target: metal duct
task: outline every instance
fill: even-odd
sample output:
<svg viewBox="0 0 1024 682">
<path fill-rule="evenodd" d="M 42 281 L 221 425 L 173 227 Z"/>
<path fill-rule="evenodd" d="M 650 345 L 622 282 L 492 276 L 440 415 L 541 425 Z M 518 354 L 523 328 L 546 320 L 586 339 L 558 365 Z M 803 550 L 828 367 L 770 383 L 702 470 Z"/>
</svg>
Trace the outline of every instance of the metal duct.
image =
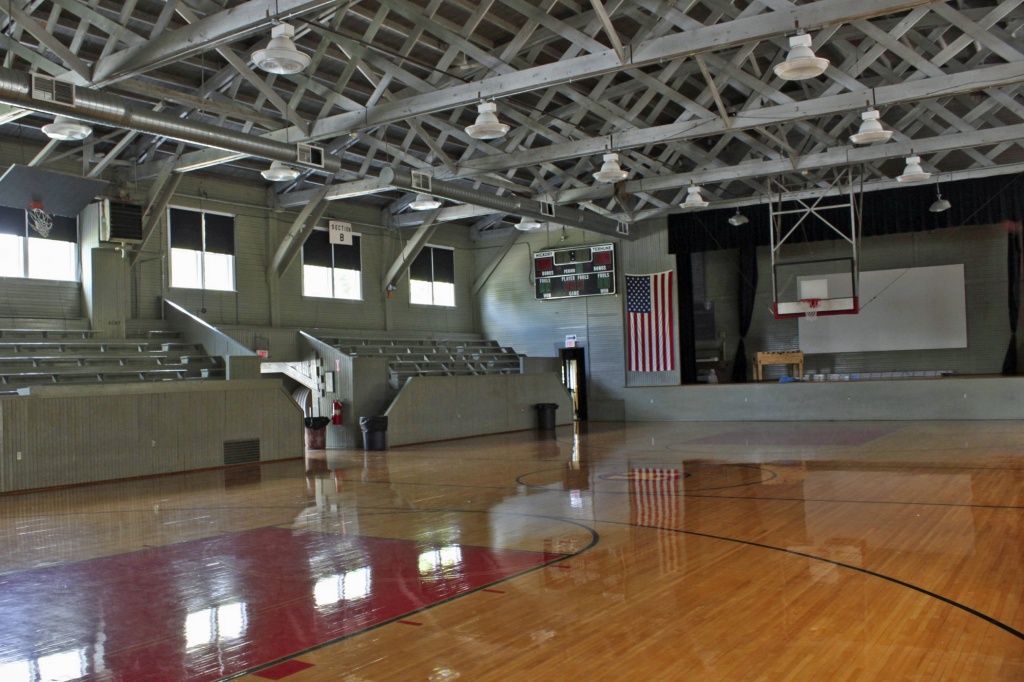
<svg viewBox="0 0 1024 682">
<path fill-rule="evenodd" d="M 554 215 L 542 213 L 542 203 L 529 199 L 500 196 L 477 190 L 469 186 L 432 179 L 429 194 L 456 202 L 484 207 L 499 212 L 532 218 L 542 222 L 549 222 L 599 233 L 613 237 L 631 240 L 636 239 L 639 235 L 624 233 L 619 230 L 628 230 L 626 224 L 595 214 L 564 206 L 548 205 L 553 208 Z M 403 169 L 386 168 L 381 171 L 379 178 L 382 184 L 387 184 L 411 192 L 421 192 L 424 190 L 413 186 L 411 171 Z"/>
<path fill-rule="evenodd" d="M 162 136 L 189 143 L 310 168 L 320 167 L 298 161 L 295 145 L 233 131 L 212 125 L 188 120 L 171 115 L 138 108 L 121 97 L 82 87 L 75 87 L 75 102 L 73 106 L 47 100 L 33 99 L 31 92 L 31 75 L 0 67 L 0 102 L 14 106 L 49 114 L 66 116 L 87 122 Z M 340 159 L 325 155 L 323 169 L 332 174 L 340 170 Z"/>
</svg>

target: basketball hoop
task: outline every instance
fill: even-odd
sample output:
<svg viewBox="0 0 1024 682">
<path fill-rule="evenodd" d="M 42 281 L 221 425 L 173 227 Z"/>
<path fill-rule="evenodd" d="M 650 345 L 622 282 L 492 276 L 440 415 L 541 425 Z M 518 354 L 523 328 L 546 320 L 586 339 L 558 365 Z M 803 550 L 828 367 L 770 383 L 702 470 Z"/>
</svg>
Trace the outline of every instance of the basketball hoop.
<svg viewBox="0 0 1024 682">
<path fill-rule="evenodd" d="M 819 309 L 818 308 L 822 299 L 818 298 L 809 298 L 805 299 L 800 299 L 800 301 L 805 307 L 805 318 L 815 320 Z"/>
<path fill-rule="evenodd" d="M 42 202 L 32 201 L 28 212 L 29 226 L 44 238 L 48 237 L 52 228 L 52 217 L 44 211 Z"/>
</svg>

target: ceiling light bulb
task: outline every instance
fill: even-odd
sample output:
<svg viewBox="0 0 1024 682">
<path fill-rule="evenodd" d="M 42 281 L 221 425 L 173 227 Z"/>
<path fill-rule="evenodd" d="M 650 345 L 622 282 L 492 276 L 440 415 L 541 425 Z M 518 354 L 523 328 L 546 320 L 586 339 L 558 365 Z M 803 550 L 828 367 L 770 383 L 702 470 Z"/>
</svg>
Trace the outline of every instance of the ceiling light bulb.
<svg viewBox="0 0 1024 682">
<path fill-rule="evenodd" d="M 519 223 L 516 224 L 516 229 L 521 231 L 528 232 L 537 231 L 542 228 L 542 224 L 538 221 L 525 217 L 522 217 Z"/>
<path fill-rule="evenodd" d="M 946 199 L 942 198 L 941 193 L 937 192 L 937 200 L 930 205 L 929 211 L 933 213 L 940 213 L 950 209 L 952 204 Z"/>
<path fill-rule="evenodd" d="M 419 193 L 414 200 L 410 202 L 409 207 L 414 210 L 420 211 L 437 209 L 441 206 L 443 202 L 427 194 Z"/>
<path fill-rule="evenodd" d="M 898 182 L 905 183 L 912 183 L 925 181 L 930 178 L 931 174 L 923 170 L 920 164 L 920 156 L 912 156 L 906 158 L 906 166 L 903 173 L 896 178 Z"/>
<path fill-rule="evenodd" d="M 855 144 L 866 144 L 878 142 L 887 142 L 892 136 L 894 131 L 889 131 L 884 129 L 879 121 L 880 115 L 876 109 L 869 109 L 861 114 L 862 122 L 857 133 L 851 135 L 849 139 Z"/>
<path fill-rule="evenodd" d="M 497 108 L 496 103 L 492 102 L 481 102 L 478 106 L 478 116 L 475 123 L 465 128 L 466 133 L 471 137 L 475 139 L 496 139 L 502 137 L 509 132 L 510 126 L 499 122 L 496 114 Z"/>
<path fill-rule="evenodd" d="M 297 179 L 301 173 L 296 169 L 291 167 L 280 161 L 276 160 L 271 163 L 269 168 L 260 173 L 267 181 L 276 182 L 291 181 Z"/>
<path fill-rule="evenodd" d="M 81 122 L 65 116 L 55 116 L 53 123 L 42 126 L 41 131 L 53 140 L 72 141 L 77 141 L 85 139 L 92 134 L 92 128 Z"/>
<path fill-rule="evenodd" d="M 286 23 L 281 23 L 272 28 L 271 39 L 266 47 L 253 53 L 253 62 L 259 68 L 269 73 L 282 74 L 296 74 L 308 67 L 311 61 L 310 57 L 296 47 L 293 41 L 294 33 L 294 27 Z"/>
<path fill-rule="evenodd" d="M 785 80 L 802 80 L 816 77 L 822 74 L 829 65 L 829 59 L 816 57 L 811 48 L 812 40 L 810 35 L 802 33 L 789 38 L 790 50 L 785 61 L 778 64 L 774 67 L 774 71 L 777 76 Z"/>
<path fill-rule="evenodd" d="M 737 209 L 736 214 L 728 219 L 729 224 L 734 226 L 738 226 L 749 223 L 749 219 L 744 215 L 739 212 L 739 209 Z"/>
<path fill-rule="evenodd" d="M 603 164 L 600 170 L 592 174 L 593 178 L 599 182 L 610 183 L 624 181 L 628 176 L 628 171 L 621 169 L 619 165 L 619 155 L 616 153 L 608 153 L 603 156 Z"/>
<path fill-rule="evenodd" d="M 681 208 L 686 209 L 693 209 L 704 208 L 708 206 L 709 202 L 703 199 L 701 192 L 701 188 L 698 186 L 690 186 L 687 190 L 688 194 L 683 204 L 681 204 Z"/>
</svg>

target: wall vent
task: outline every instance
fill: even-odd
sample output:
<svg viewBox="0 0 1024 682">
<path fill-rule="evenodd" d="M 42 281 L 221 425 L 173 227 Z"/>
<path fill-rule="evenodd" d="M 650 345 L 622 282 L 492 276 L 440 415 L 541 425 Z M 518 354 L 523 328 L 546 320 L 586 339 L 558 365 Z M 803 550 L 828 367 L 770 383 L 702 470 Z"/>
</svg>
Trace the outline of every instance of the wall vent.
<svg viewBox="0 0 1024 682">
<path fill-rule="evenodd" d="M 108 200 L 104 202 L 102 211 L 100 237 L 101 241 L 121 243 L 143 243 L 143 209 L 140 205 Z"/>
<path fill-rule="evenodd" d="M 31 95 L 33 99 L 55 102 L 71 106 L 75 106 L 75 87 L 73 84 L 60 81 L 50 77 L 38 74 L 32 74 L 32 90 Z"/>
<path fill-rule="evenodd" d="M 321 147 L 301 143 L 297 143 L 296 147 L 297 161 L 302 164 L 323 168 L 324 164 L 324 149 Z"/>
<path fill-rule="evenodd" d="M 252 463 L 258 463 L 260 460 L 260 439 L 245 440 L 223 441 L 223 465 L 228 466 Z"/>
<path fill-rule="evenodd" d="M 414 170 L 411 173 L 411 180 L 412 188 L 417 191 L 428 193 L 432 193 L 432 176 L 430 173 Z"/>
</svg>

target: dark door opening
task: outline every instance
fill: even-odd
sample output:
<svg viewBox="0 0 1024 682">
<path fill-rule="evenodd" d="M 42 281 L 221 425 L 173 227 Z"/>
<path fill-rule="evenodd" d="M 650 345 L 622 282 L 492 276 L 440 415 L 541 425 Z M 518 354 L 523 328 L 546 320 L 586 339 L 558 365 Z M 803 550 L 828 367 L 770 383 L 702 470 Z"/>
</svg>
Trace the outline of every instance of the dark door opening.
<svg viewBox="0 0 1024 682">
<path fill-rule="evenodd" d="M 559 350 L 562 367 L 562 379 L 563 383 L 572 395 L 575 413 L 575 420 L 584 421 L 588 419 L 587 412 L 586 383 L 585 349 L 580 347 L 564 348 Z"/>
</svg>

